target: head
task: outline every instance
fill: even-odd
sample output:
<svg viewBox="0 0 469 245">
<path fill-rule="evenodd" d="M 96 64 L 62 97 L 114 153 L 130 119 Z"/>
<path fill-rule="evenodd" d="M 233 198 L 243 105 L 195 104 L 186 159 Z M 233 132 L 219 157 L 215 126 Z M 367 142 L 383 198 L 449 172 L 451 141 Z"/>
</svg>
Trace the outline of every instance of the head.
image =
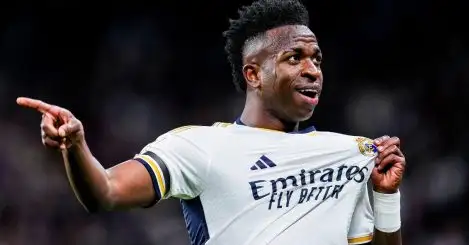
<svg viewBox="0 0 469 245">
<path fill-rule="evenodd" d="M 309 17 L 307 9 L 297 0 L 260 0 L 239 10 L 239 18 L 235 20 L 230 20 L 230 28 L 223 33 L 226 38 L 226 45 L 225 50 L 232 68 L 233 81 L 238 89 L 247 95 L 247 106 L 254 103 L 258 110 L 264 110 L 280 120 L 287 122 L 298 122 L 306 120 L 311 117 L 314 109 L 318 102 L 322 87 L 323 79 L 320 67 L 322 56 L 316 37 L 309 28 Z"/>
</svg>

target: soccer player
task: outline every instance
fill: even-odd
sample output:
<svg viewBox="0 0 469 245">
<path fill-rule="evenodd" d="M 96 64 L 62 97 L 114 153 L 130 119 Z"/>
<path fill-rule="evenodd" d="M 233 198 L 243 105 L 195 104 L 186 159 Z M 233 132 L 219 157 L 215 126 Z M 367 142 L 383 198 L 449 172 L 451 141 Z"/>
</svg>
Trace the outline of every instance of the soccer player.
<svg viewBox="0 0 469 245">
<path fill-rule="evenodd" d="M 316 131 L 314 127 L 298 130 L 298 123 L 311 117 L 322 93 L 323 77 L 321 70 L 322 54 L 316 37 L 308 27 L 309 18 L 306 8 L 297 0 L 261 0 L 239 10 L 239 19 L 230 21 L 230 27 L 225 33 L 228 58 L 232 66 L 234 83 L 246 94 L 245 107 L 240 117 L 233 123 L 216 123 L 211 126 L 188 126 L 175 129 L 157 138 L 132 158 L 105 170 L 88 148 L 82 123 L 68 110 L 37 100 L 26 98 L 17 98 L 18 105 L 36 109 L 43 114 L 41 126 L 43 145 L 61 150 L 69 180 L 78 199 L 89 212 L 151 206 L 161 200 L 173 197 L 181 200 L 183 212 L 192 244 L 255 244 L 360 244 L 369 243 L 383 245 L 401 244 L 400 225 L 400 197 L 398 189 L 405 169 L 405 159 L 399 148 L 399 138 L 384 136 L 372 142 L 367 138 L 320 131 Z M 374 211 L 372 211 L 366 184 L 371 177 L 373 187 Z"/>
</svg>

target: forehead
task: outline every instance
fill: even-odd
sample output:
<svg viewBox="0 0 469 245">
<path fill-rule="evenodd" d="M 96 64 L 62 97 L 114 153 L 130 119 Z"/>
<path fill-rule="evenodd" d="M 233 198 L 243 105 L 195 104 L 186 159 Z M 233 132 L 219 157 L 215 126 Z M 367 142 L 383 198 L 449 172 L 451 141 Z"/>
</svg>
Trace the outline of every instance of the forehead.
<svg viewBox="0 0 469 245">
<path fill-rule="evenodd" d="M 317 45 L 317 39 L 313 32 L 306 26 L 302 25 L 288 25 L 286 26 L 278 27 L 270 30 L 266 32 L 267 36 L 270 41 L 270 47 L 272 51 L 277 52 L 283 49 L 302 43 L 309 44 L 313 43 Z"/>
</svg>

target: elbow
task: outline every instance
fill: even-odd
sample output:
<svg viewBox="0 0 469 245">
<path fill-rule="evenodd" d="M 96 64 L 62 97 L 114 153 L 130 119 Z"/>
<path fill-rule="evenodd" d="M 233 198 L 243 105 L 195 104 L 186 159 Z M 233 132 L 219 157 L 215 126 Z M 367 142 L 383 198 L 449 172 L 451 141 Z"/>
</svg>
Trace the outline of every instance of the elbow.
<svg viewBox="0 0 469 245">
<path fill-rule="evenodd" d="M 96 200 L 92 202 L 83 202 L 81 203 L 83 207 L 87 213 L 92 214 L 103 212 L 106 212 L 115 210 L 115 207 L 114 202 L 111 197 L 104 197 L 99 200 Z"/>
<path fill-rule="evenodd" d="M 104 199 L 100 204 L 99 210 L 95 211 L 106 211 L 104 212 L 114 211 L 116 208 L 115 202 L 113 197 L 111 196 L 104 198 Z"/>
<path fill-rule="evenodd" d="M 107 188 L 107 190 L 102 192 L 98 195 L 88 196 L 89 198 L 82 199 L 78 199 L 87 213 L 92 214 L 102 212 L 112 211 L 116 209 L 117 197 L 116 193 L 111 189 L 113 188 Z"/>
</svg>

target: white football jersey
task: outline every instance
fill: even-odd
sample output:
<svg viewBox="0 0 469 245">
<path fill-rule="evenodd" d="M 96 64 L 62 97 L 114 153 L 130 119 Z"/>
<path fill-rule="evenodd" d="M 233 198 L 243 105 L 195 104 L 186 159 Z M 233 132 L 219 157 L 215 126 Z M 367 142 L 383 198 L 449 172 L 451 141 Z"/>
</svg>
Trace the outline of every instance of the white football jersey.
<svg viewBox="0 0 469 245">
<path fill-rule="evenodd" d="M 213 126 L 188 126 L 176 129 L 161 136 L 155 141 L 147 145 L 135 159 L 143 163 L 152 177 L 158 200 L 174 197 L 181 199 L 182 208 L 192 244 L 223 245 L 279 245 L 292 244 L 337 245 L 366 243 L 371 241 L 374 228 L 372 212 L 368 196 L 367 185 L 377 153 L 372 141 L 366 138 L 327 132 L 314 131 L 313 127 L 302 132 L 288 133 L 244 126 L 238 124 L 218 123 Z"/>
</svg>

